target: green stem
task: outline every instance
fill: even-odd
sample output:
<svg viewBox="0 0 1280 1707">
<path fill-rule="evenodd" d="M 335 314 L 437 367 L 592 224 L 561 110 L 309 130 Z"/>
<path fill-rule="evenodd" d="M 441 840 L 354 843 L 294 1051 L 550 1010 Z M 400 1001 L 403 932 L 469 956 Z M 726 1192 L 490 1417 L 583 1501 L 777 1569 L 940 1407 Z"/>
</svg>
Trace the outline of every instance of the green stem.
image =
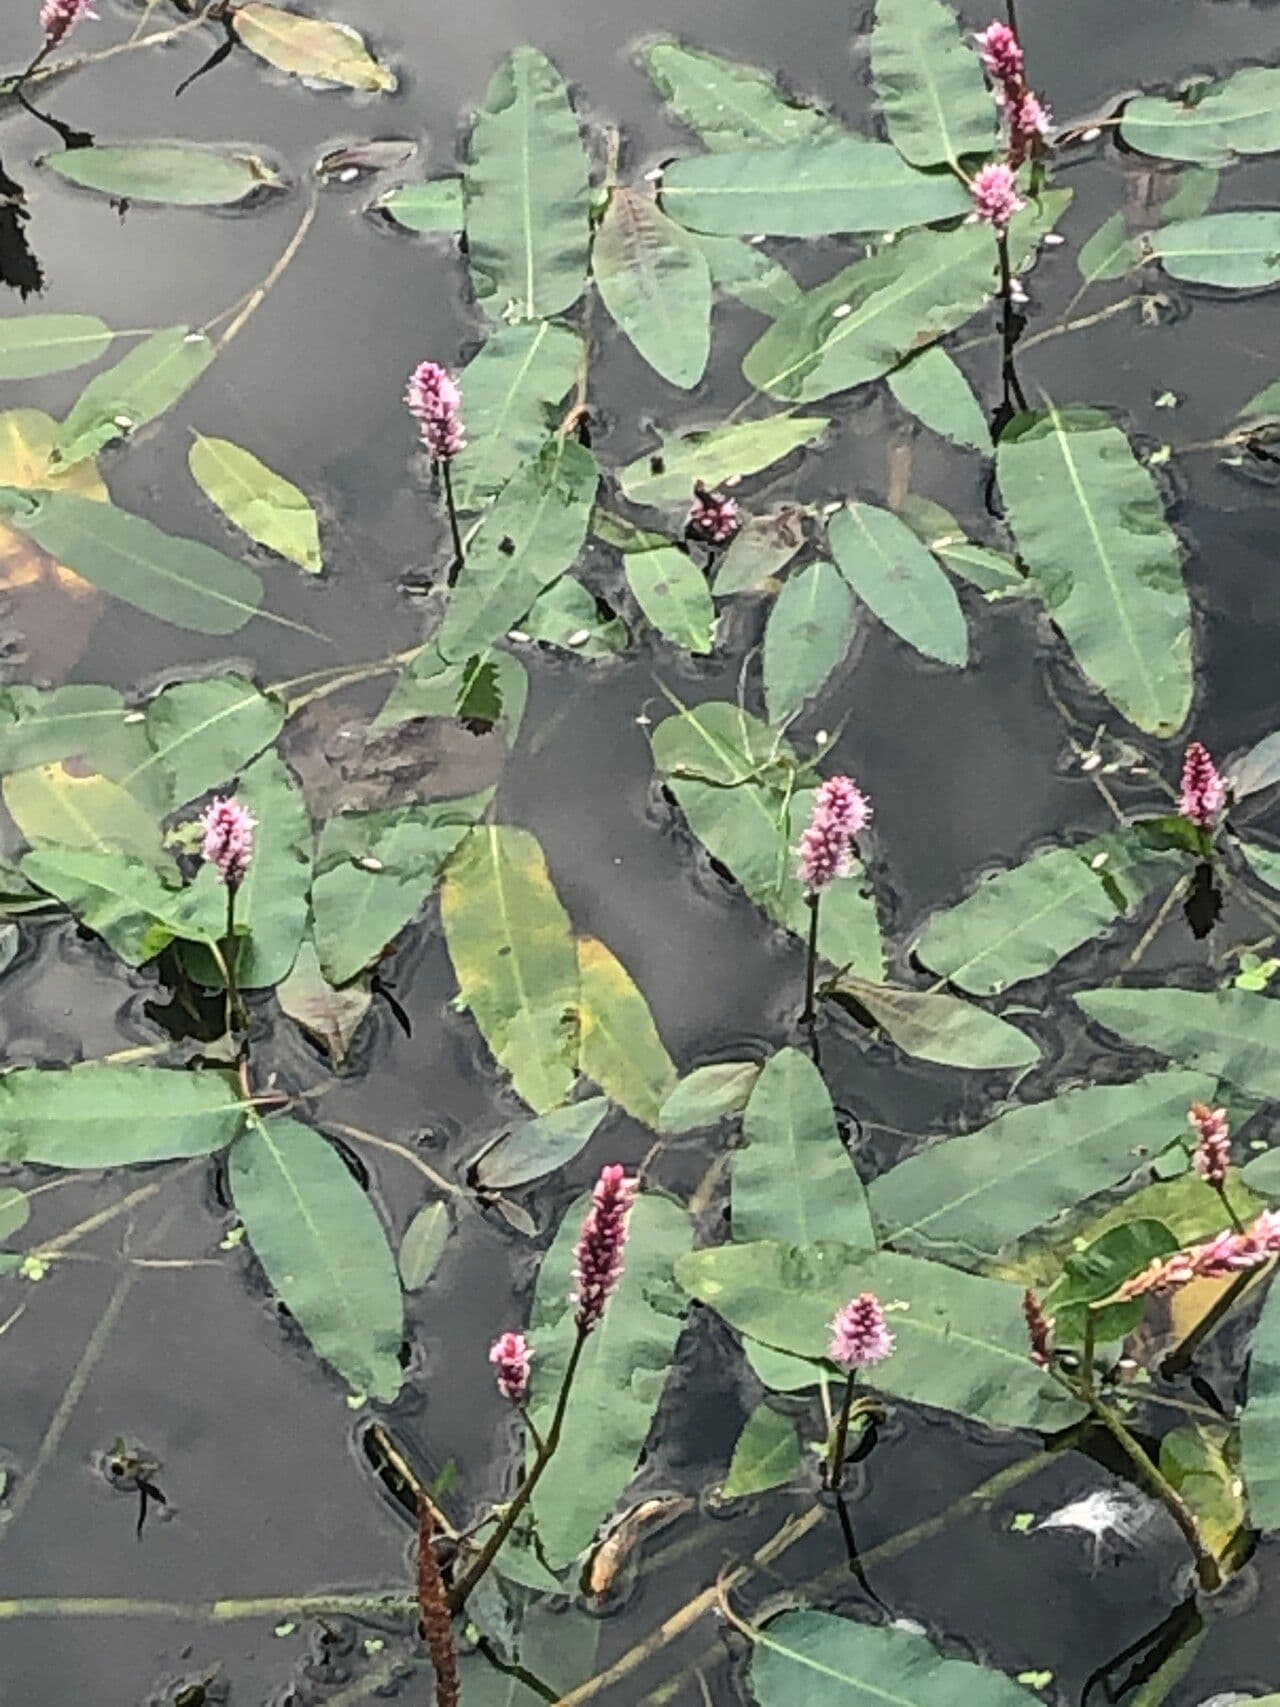
<svg viewBox="0 0 1280 1707">
<path fill-rule="evenodd" d="M 447 586 L 453 587 L 464 564 L 464 550 L 454 496 L 450 460 L 446 458 L 441 461 L 443 484 L 454 549 L 454 559 L 447 578 Z"/>
<path fill-rule="evenodd" d="M 1093 1394 L 1095 1386 L 1095 1364 L 1096 1314 L 1095 1305 L 1086 1305 L 1082 1367 L 1082 1380 L 1088 1391 Z"/>
<path fill-rule="evenodd" d="M 239 944 L 235 932 L 235 917 L 237 885 L 227 883 L 227 898 L 226 931 L 224 949 L 224 972 L 227 988 L 228 1032 L 235 1027 L 241 1030 L 247 1030 L 247 1017 L 237 980 L 237 970 L 239 955 Z"/>
<path fill-rule="evenodd" d="M 815 1019 L 815 1000 L 818 953 L 819 908 L 820 898 L 818 891 L 811 891 L 806 898 L 810 913 L 808 940 L 805 1005 L 801 1018 L 802 1025 L 813 1026 Z"/>
<path fill-rule="evenodd" d="M 827 1472 L 827 1486 L 832 1491 L 839 1491 L 842 1481 L 845 1452 L 856 1383 L 856 1369 L 848 1372 L 839 1418 L 832 1436 Z"/>
<path fill-rule="evenodd" d="M 456 1615 L 487 1572 L 530 1500 L 542 1475 L 558 1447 L 571 1389 L 589 1331 L 579 1327 L 561 1386 L 552 1422 L 528 1475 L 497 1526 L 472 1564 L 449 1591 L 449 1609 Z"/>
</svg>

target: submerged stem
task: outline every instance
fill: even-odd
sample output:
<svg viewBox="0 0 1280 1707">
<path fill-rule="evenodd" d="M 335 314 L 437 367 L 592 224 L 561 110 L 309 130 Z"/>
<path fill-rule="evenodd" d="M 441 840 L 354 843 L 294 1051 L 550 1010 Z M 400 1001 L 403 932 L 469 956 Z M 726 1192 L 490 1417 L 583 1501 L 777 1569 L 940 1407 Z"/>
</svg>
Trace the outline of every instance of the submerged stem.
<svg viewBox="0 0 1280 1707">
<path fill-rule="evenodd" d="M 837 1491 L 841 1488 L 846 1447 L 852 1407 L 855 1392 L 857 1371 L 853 1369 L 848 1372 L 839 1418 L 832 1436 L 827 1469 L 827 1485 L 830 1490 Z"/>
<path fill-rule="evenodd" d="M 449 571 L 446 584 L 451 588 L 455 585 L 465 560 L 463 544 L 459 524 L 453 488 L 450 459 L 444 458 L 441 463 L 443 485 L 454 550 L 454 558 Z"/>
<path fill-rule="evenodd" d="M 1180 1495 L 1116 1414 L 1102 1399 L 1093 1393 L 1087 1400 L 1097 1418 L 1113 1437 L 1167 1509 L 1185 1538 L 1195 1558 L 1197 1577 L 1202 1589 L 1211 1593 L 1221 1586 L 1221 1571 L 1217 1558 L 1203 1541 L 1195 1517 Z"/>
<path fill-rule="evenodd" d="M 810 913 L 807 956 L 805 1005 L 801 1018 L 802 1025 L 813 1026 L 815 1019 L 815 1004 L 820 894 L 814 889 L 806 898 Z"/>
</svg>

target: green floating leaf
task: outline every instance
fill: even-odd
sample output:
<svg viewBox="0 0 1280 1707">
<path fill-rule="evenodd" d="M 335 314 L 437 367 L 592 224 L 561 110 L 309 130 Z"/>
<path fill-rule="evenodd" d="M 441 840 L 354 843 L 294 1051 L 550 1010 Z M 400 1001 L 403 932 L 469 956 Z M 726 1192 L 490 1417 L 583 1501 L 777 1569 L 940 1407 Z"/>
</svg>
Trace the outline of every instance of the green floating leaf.
<svg viewBox="0 0 1280 1707">
<path fill-rule="evenodd" d="M 482 1152 L 473 1169 L 475 1184 L 483 1190 L 502 1191 L 525 1185 L 565 1166 L 586 1147 L 610 1107 L 609 1098 L 598 1096 L 559 1108 L 528 1121 Z"/>
<path fill-rule="evenodd" d="M 967 899 L 933 917 L 914 948 L 922 963 L 972 995 L 996 995 L 1024 979 L 1042 975 L 1077 947 L 1109 928 L 1119 917 L 1131 910 L 1160 879 L 1171 881 L 1185 866 L 1178 855 L 1147 851 L 1123 832 L 1099 837 L 1076 848 L 1054 848 L 1033 856 L 1021 865 L 985 878 Z"/>
<path fill-rule="evenodd" d="M 214 360 L 216 349 L 206 335 L 180 325 L 155 334 L 136 346 L 117 365 L 91 379 L 58 430 L 54 448 L 54 458 L 65 466 L 95 455 L 113 440 L 130 435 L 140 426 L 163 414 L 188 391 Z"/>
<path fill-rule="evenodd" d="M 846 134 L 832 140 L 684 157 L 665 169 L 661 189 L 662 208 L 685 227 L 714 235 L 745 236 L 757 233 L 807 238 L 842 233 L 875 234 L 962 217 L 973 205 L 965 185 L 950 173 L 928 174 L 915 170 L 891 145 Z"/>
<path fill-rule="evenodd" d="M 43 164 L 65 179 L 77 185 L 117 199 L 189 206 L 214 206 L 235 204 L 263 186 L 278 187 L 281 180 L 260 156 L 187 142 L 149 142 L 119 145 L 97 145 L 46 156 Z"/>
<path fill-rule="evenodd" d="M 0 1076 L 0 1153 L 8 1163 L 31 1163 L 60 1168 L 110 1168 L 210 1154 L 227 1146 L 240 1132 L 244 1111 L 237 1086 L 229 1075 L 88 1062 L 65 1069 L 23 1068 Z"/>
<path fill-rule="evenodd" d="M 1280 731 L 1268 734 L 1231 765 L 1231 789 L 1234 799 L 1240 800 L 1280 782 Z"/>
<path fill-rule="evenodd" d="M 115 333 L 97 316 L 46 314 L 0 319 L 0 380 L 29 379 L 67 371 L 99 359 L 110 346 Z"/>
<path fill-rule="evenodd" d="M 1127 102 L 1122 116 L 1120 134 L 1125 143 L 1143 153 L 1188 162 L 1226 163 L 1236 157 L 1280 150 L 1280 68 L 1249 65 L 1217 85 L 1200 83 L 1189 92 L 1194 98 L 1145 96 Z"/>
<path fill-rule="evenodd" d="M 802 1699 L 808 1707 L 884 1707 L 884 1703 L 929 1707 L 1031 1707 L 1042 1698 L 1007 1677 L 963 1659 L 945 1657 L 920 1633 L 895 1626 L 862 1624 L 822 1612 L 787 1612 L 756 1631 L 750 1683 L 759 1707 L 788 1707 Z"/>
<path fill-rule="evenodd" d="M 888 385 L 899 404 L 931 430 L 958 445 L 989 455 L 992 449 L 991 434 L 980 404 L 968 380 L 955 362 L 939 344 L 928 347 L 888 374 Z"/>
<path fill-rule="evenodd" d="M 452 591 L 443 623 L 433 642 L 443 659 L 459 662 L 484 649 L 518 624 L 541 592 L 574 563 L 585 543 L 598 482 L 596 459 L 574 439 L 556 437 L 513 476 L 484 517 L 469 544 L 465 564 Z"/>
<path fill-rule="evenodd" d="M 307 16 L 261 0 L 246 0 L 235 9 L 235 32 L 239 42 L 273 67 L 307 80 L 321 80 L 372 93 L 395 91 L 396 75 L 376 60 L 357 31 L 345 24 Z"/>
<path fill-rule="evenodd" d="M 703 573 L 686 551 L 672 545 L 626 553 L 624 563 L 628 585 L 640 608 L 649 621 L 672 642 L 696 654 L 707 654 L 713 649 L 716 618 L 712 598 Z"/>
<path fill-rule="evenodd" d="M 561 324 L 542 320 L 502 327 L 493 333 L 459 375 L 466 417 L 468 444 L 451 466 L 455 498 L 461 510 L 474 510 L 485 506 L 523 465 L 536 457 L 561 419 L 563 402 L 574 384 L 583 355 L 582 336 Z"/>
<path fill-rule="evenodd" d="M 756 777 L 794 756 L 781 736 L 739 705 L 724 701 L 708 701 L 664 720 L 653 733 L 654 761 L 669 776 L 693 778 L 730 787 Z"/>
<path fill-rule="evenodd" d="M 531 1501 L 543 1557 L 552 1570 L 568 1564 L 585 1549 L 630 1482 L 667 1380 L 686 1305 L 674 1276 L 675 1262 L 691 1249 L 693 1227 L 685 1210 L 671 1199 L 642 1194 L 631 1215 L 625 1270 L 601 1327 L 588 1338 L 581 1357 L 560 1445 Z M 534 1422 L 545 1435 L 576 1333 L 571 1299 L 573 1252 L 588 1204 L 585 1196 L 570 1207 L 539 1272 L 529 1330 L 535 1349 L 530 1408 Z"/>
<path fill-rule="evenodd" d="M 424 1286 L 438 1266 L 452 1229 L 450 1213 L 446 1202 L 432 1202 L 418 1211 L 406 1230 L 401 1242 L 398 1261 L 401 1280 L 406 1290 L 415 1291 Z"/>
<path fill-rule="evenodd" d="M 734 1156 L 731 1215 L 734 1240 L 740 1242 L 771 1239 L 787 1244 L 810 1246 L 821 1240 L 841 1240 L 849 1246 L 874 1249 L 876 1243 L 865 1189 L 840 1137 L 831 1100 L 820 1073 L 807 1056 L 794 1048 L 785 1048 L 770 1059 L 753 1088 L 743 1119 L 744 1146 Z"/>
<path fill-rule="evenodd" d="M 1268 1100 L 1280 1097 L 1280 1001 L 1232 987 L 1211 992 L 1172 988 L 1096 989 L 1077 993 L 1074 998 L 1091 1021 L 1122 1037 L 1183 1065 L 1226 1079 L 1241 1092 Z"/>
<path fill-rule="evenodd" d="M 318 518 L 306 495 L 248 451 L 225 439 L 197 436 L 189 454 L 190 472 L 207 497 L 246 535 L 309 572 L 318 574 L 323 567 Z"/>
<path fill-rule="evenodd" d="M 465 1007 L 470 1011 L 497 1061 L 510 1075 L 517 1095 L 541 1114 L 567 1101 L 576 1077 L 578 1052 L 577 1015 L 579 992 L 578 958 L 569 920 L 552 884 L 541 847 L 529 832 L 507 826 L 481 825 L 474 830 L 451 859 L 443 884 L 442 911 L 446 940 Z"/>
<path fill-rule="evenodd" d="M 167 535 L 149 522 L 124 510 L 67 492 L 18 493 L 0 487 L 0 512 L 8 523 L 30 536 L 41 549 L 88 581 L 137 608 L 170 623 L 202 633 L 225 635 L 240 630 L 258 612 L 263 592 L 261 580 L 250 568 L 199 542 Z"/>
<path fill-rule="evenodd" d="M 743 1335 L 743 1349 L 750 1367 L 764 1386 L 772 1392 L 793 1393 L 820 1386 L 827 1388 L 832 1382 L 831 1366 L 820 1359 L 809 1359 L 796 1357 Z"/>
<path fill-rule="evenodd" d="M 740 1498 L 767 1491 L 791 1482 L 799 1473 L 803 1463 L 802 1450 L 795 1423 L 762 1402 L 749 1417 L 737 1441 L 727 1478 L 720 1490 L 720 1497 L 724 1499 Z"/>
<path fill-rule="evenodd" d="M 695 239 L 707 260 L 713 284 L 755 310 L 772 318 L 799 300 L 801 295 L 800 285 L 783 264 L 758 246 L 737 238 L 695 234 Z"/>
<path fill-rule="evenodd" d="M 1228 1553 L 1248 1514 L 1240 1478 L 1238 1440 L 1226 1426 L 1191 1424 L 1171 1430 L 1160 1441 L 1159 1468 L 1191 1508 L 1207 1545 L 1221 1559 Z M 1262 1707 L 1256 1700 L 1251 1707 Z"/>
<path fill-rule="evenodd" d="M 659 1115 L 658 1130 L 664 1134 L 682 1133 L 717 1124 L 724 1118 L 745 1108 L 761 1072 L 760 1062 L 715 1063 L 695 1069 L 681 1078 L 665 1098 Z"/>
<path fill-rule="evenodd" d="M 1108 218 L 1079 249 L 1076 259 L 1078 269 L 1085 285 L 1122 276 L 1141 264 L 1143 257 L 1142 243 L 1138 235 L 1131 232 L 1124 213 L 1117 211 Z"/>
<path fill-rule="evenodd" d="M 144 728 L 150 751 L 120 775 L 121 785 L 144 801 L 159 801 L 164 812 L 182 806 L 238 774 L 273 742 L 284 724 L 284 705 L 275 695 L 265 694 L 251 681 L 234 673 L 203 680 L 172 684 L 147 703 Z"/>
<path fill-rule="evenodd" d="M 384 212 L 406 229 L 423 234 L 441 233 L 456 234 L 462 230 L 464 221 L 463 179 L 459 177 L 444 177 L 417 184 L 401 185 L 380 197 L 373 203 L 373 211 Z"/>
<path fill-rule="evenodd" d="M 1253 1524 L 1264 1532 L 1280 1528 L 1280 1288 L 1273 1279 L 1252 1339 L 1247 1396 L 1240 1420 L 1240 1440 L 1242 1469 L 1248 1493 L 1249 1510 Z"/>
<path fill-rule="evenodd" d="M 989 155 L 998 144 L 997 109 L 974 48 L 963 38 L 956 14 L 940 0 L 877 0 L 876 19 L 870 42 L 872 74 L 890 138 L 904 158 L 919 168 L 948 165 L 958 169 L 961 157 Z"/>
<path fill-rule="evenodd" d="M 476 680 L 482 673 L 490 675 L 490 684 L 500 702 L 499 716 L 510 745 L 516 741 L 527 700 L 528 676 L 523 663 L 506 651 L 485 649 L 460 663 L 446 663 L 430 641 L 406 663 L 372 727 L 379 731 L 419 717 L 453 718 L 472 697 Z"/>
<path fill-rule="evenodd" d="M 784 584 L 770 612 L 765 631 L 763 654 L 763 683 L 770 722 L 787 723 L 819 691 L 846 654 L 854 632 L 855 608 L 852 594 L 843 576 L 828 562 L 818 561 L 792 574 Z"/>
<path fill-rule="evenodd" d="M 788 506 L 774 513 L 749 517 L 724 553 L 712 583 L 712 594 L 718 598 L 767 588 L 771 581 L 791 560 L 804 543 L 804 510 L 798 506 Z"/>
<path fill-rule="evenodd" d="M 947 664 L 962 667 L 968 660 L 969 640 L 965 617 L 950 581 L 913 531 L 894 513 L 870 504 L 851 501 L 828 519 L 828 535 L 838 570 L 853 590 L 890 629 L 921 653 Z"/>
<path fill-rule="evenodd" d="M 28 880 L 63 903 L 84 926 L 102 937 L 127 964 L 140 967 L 178 937 L 209 943 L 218 941 L 218 930 L 207 921 L 190 915 L 175 867 L 166 875 L 136 855 L 119 850 L 48 843 L 31 850 L 21 861 L 21 871 Z"/>
<path fill-rule="evenodd" d="M 1124 432 L 1099 410 L 1050 408 L 1017 418 L 1001 438 L 996 465 L 1015 538 L 1053 618 L 1084 673 L 1132 723 L 1152 734 L 1171 734 L 1182 726 L 1191 707 L 1191 604 L 1186 593 L 1178 538 L 1165 518 L 1160 485 L 1136 457 Z"/>
<path fill-rule="evenodd" d="M 788 309 L 749 351 L 742 366 L 746 379 L 760 390 L 793 401 L 811 401 L 883 376 L 923 345 L 963 325 L 995 293 L 999 282 L 988 229 L 967 224 L 946 232 L 909 232 L 898 242 L 805 293 L 793 309 Z M 1052 191 L 1016 216 L 1010 227 L 1011 266 L 1021 268 L 1067 205 L 1070 192 Z"/>
<path fill-rule="evenodd" d="M 644 455 L 622 469 L 618 476 L 623 494 L 633 503 L 652 505 L 689 503 L 697 479 L 713 487 L 735 477 L 757 473 L 819 438 L 829 423 L 827 419 L 783 414 L 663 440 L 659 451 Z"/>
<path fill-rule="evenodd" d="M 1280 283 L 1280 210 L 1259 209 L 1247 211 L 1211 214 L 1170 224 L 1150 237 L 1151 252 L 1171 277 L 1187 282 L 1213 285 L 1230 289 L 1255 289 Z"/>
<path fill-rule="evenodd" d="M 854 1296 L 869 1289 L 894 1306 L 888 1320 L 897 1342 L 893 1355 L 875 1368 L 874 1387 L 903 1399 L 951 1411 L 997 1427 L 1058 1429 L 1081 1415 L 1081 1407 L 1064 1397 L 1028 1359 L 1020 1286 L 975 1276 L 949 1266 L 887 1251 L 873 1252 L 834 1242 L 799 1248 L 768 1241 L 700 1250 L 681 1259 L 676 1270 L 681 1284 L 740 1331 L 777 1349 L 800 1357 L 821 1358 L 826 1355 L 833 1315 Z"/>
<path fill-rule="evenodd" d="M 844 134 L 844 126 L 827 112 L 789 97 L 765 71 L 666 39 L 650 45 L 644 56 L 645 65 L 664 99 L 713 152 L 754 144 L 771 149 L 786 143 L 828 141 Z"/>
<path fill-rule="evenodd" d="M 534 47 L 519 47 L 495 72 L 473 130 L 464 182 L 468 257 L 477 300 L 494 320 L 525 320 L 550 317 L 570 307 L 582 292 L 588 270 L 589 165 L 565 82 L 550 61 Z"/>
<path fill-rule="evenodd" d="M 98 684 L 72 684 L 47 690 L 16 683 L 0 690 L 0 775 L 75 756 L 98 764 L 102 757 L 127 749 L 123 697 L 116 689 Z"/>
<path fill-rule="evenodd" d="M 835 992 L 851 997 L 904 1053 L 939 1064 L 974 1070 L 1027 1067 L 1039 1059 L 1040 1050 L 1027 1034 L 1000 1017 L 961 999 L 942 993 L 898 988 L 845 975 L 839 980 Z"/>
<path fill-rule="evenodd" d="M 1242 1178 L 1251 1189 L 1271 1198 L 1280 1197 L 1280 1146 L 1276 1146 L 1254 1157 L 1242 1170 Z"/>
<path fill-rule="evenodd" d="M 1065 1092 L 1049 1101 L 1012 1108 L 979 1129 L 929 1146 L 878 1177 L 868 1190 L 881 1237 L 906 1252 L 939 1257 L 971 1268 L 1076 1204 L 1124 1182 L 1185 1131 L 1188 1106 L 1213 1095 L 1214 1081 L 1196 1072 L 1154 1073 L 1127 1085 L 1101 1085 Z"/>
<path fill-rule="evenodd" d="M 163 851 L 159 820 L 130 793 L 112 780 L 98 775 L 76 776 L 55 763 L 18 772 L 3 778 L 3 802 L 28 843 L 35 847 L 48 844 L 130 854 L 159 871 L 171 865 Z"/>
<path fill-rule="evenodd" d="M 404 1380 L 398 1359 L 403 1333 L 403 1308 L 395 1259 L 373 1204 L 335 1149 L 318 1133 L 293 1119 L 252 1120 L 231 1153 L 229 1171 L 233 1200 L 252 1247 L 271 1284 L 315 1349 L 353 1389 L 388 1403 L 396 1397 Z"/>
<path fill-rule="evenodd" d="M 344 813 L 328 821 L 320 834 L 312 892 L 313 928 L 320 966 L 329 982 L 340 986 L 377 961 L 385 948 L 418 913 L 436 886 L 446 860 L 489 804 L 489 792 L 462 798 L 365 812 Z"/>
<path fill-rule="evenodd" d="M 610 1099 L 648 1127 L 656 1127 L 663 1102 L 677 1081 L 678 1073 L 662 1041 L 646 999 L 609 948 L 593 937 L 582 937 L 577 944 L 580 985 L 579 1008 L 580 1072 L 599 1086 Z"/>
<path fill-rule="evenodd" d="M 306 802 L 291 770 L 274 751 L 268 751 L 244 770 L 235 799 L 250 810 L 257 822 L 253 860 L 236 897 L 236 927 L 249 933 L 239 941 L 236 971 L 237 983 L 246 990 L 278 985 L 292 970 L 306 931 L 313 845 L 312 825 Z M 212 928 L 219 928 L 226 909 L 225 889 L 213 865 L 204 865 L 191 888 L 192 901 Z M 215 988 L 222 984 L 221 972 L 212 956 L 202 949 L 188 949 L 183 957 L 196 979 Z"/>
<path fill-rule="evenodd" d="M 900 507 L 902 517 L 937 559 L 954 575 L 974 586 L 990 599 L 1026 596 L 1036 588 L 1021 572 L 1011 557 L 967 539 L 959 523 L 942 507 L 916 495 L 908 495 Z"/>
<path fill-rule="evenodd" d="M 570 651 L 581 657 L 598 658 L 617 655 L 627 649 L 630 638 L 626 624 L 619 617 L 603 615 L 595 597 L 574 575 L 564 574 L 540 594 L 522 620 L 522 633 L 532 639 Z"/>
<path fill-rule="evenodd" d="M 308 939 L 301 944 L 292 970 L 275 988 L 281 1010 L 323 1048 L 336 1067 L 344 1062 L 372 1004 L 372 994 L 368 980 L 357 979 L 338 990 L 327 980 L 320 966 L 314 944 Z"/>
<path fill-rule="evenodd" d="M 689 390 L 702 378 L 710 351 L 711 277 L 707 261 L 694 236 L 666 216 L 651 199 L 621 185 L 614 190 L 594 240 L 592 266 L 601 297 L 611 316 L 648 364 L 672 384 Z"/>
</svg>

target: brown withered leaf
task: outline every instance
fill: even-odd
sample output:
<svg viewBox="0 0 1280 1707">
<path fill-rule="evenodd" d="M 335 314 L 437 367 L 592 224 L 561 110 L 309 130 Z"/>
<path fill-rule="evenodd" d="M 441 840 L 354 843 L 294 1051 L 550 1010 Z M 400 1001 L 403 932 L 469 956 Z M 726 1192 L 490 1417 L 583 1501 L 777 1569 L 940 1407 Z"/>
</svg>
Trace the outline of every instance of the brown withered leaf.
<svg viewBox="0 0 1280 1707">
<path fill-rule="evenodd" d="M 586 1591 L 593 1600 L 602 1601 L 612 1592 L 618 1577 L 645 1533 L 670 1522 L 694 1509 L 696 1503 L 688 1497 L 666 1496 L 644 1500 L 626 1512 L 600 1542 L 590 1559 L 586 1574 Z"/>
</svg>

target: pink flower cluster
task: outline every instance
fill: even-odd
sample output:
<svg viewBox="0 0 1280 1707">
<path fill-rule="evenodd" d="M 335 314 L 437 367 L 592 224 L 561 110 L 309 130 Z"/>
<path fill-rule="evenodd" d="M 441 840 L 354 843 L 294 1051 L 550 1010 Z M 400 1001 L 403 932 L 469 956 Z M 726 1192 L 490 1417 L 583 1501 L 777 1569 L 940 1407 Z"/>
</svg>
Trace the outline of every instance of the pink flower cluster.
<svg viewBox="0 0 1280 1707">
<path fill-rule="evenodd" d="M 493 1343 L 489 1353 L 489 1360 L 495 1369 L 497 1385 L 503 1397 L 515 1405 L 523 1404 L 527 1396 L 530 1376 L 530 1365 L 533 1354 L 524 1335 L 518 1332 L 506 1332 Z"/>
<path fill-rule="evenodd" d="M 1200 742 L 1192 742 L 1186 750 L 1182 772 L 1179 811 L 1181 816 L 1200 828 L 1210 828 L 1226 803 L 1226 786 L 1208 750 Z"/>
<path fill-rule="evenodd" d="M 1194 1159 L 1195 1169 L 1205 1181 L 1216 1189 L 1221 1188 L 1225 1181 L 1230 1162 L 1230 1129 L 1226 1109 L 1220 1108 L 1214 1109 L 1203 1103 L 1193 1103 L 1188 1114 L 1189 1123 L 1198 1136 Z"/>
<path fill-rule="evenodd" d="M 893 1352 L 895 1340 L 888 1328 L 882 1306 L 874 1293 L 867 1292 L 860 1295 L 842 1308 L 830 1324 L 831 1338 L 828 1348 L 828 1358 L 847 1372 L 872 1366 L 882 1361 Z"/>
<path fill-rule="evenodd" d="M 1115 1295 L 1118 1300 L 1134 1299 L 1148 1293 L 1172 1290 L 1198 1279 L 1218 1279 L 1258 1267 L 1280 1253 L 1280 1212 L 1264 1210 L 1250 1226 L 1239 1232 L 1229 1228 L 1206 1242 L 1155 1260 L 1143 1271 L 1126 1282 Z"/>
<path fill-rule="evenodd" d="M 604 1167 L 593 1190 L 591 1205 L 585 1217 L 574 1254 L 574 1300 L 579 1331 L 586 1334 L 600 1323 L 606 1306 L 622 1276 L 630 1213 L 634 1205 L 637 1183 L 620 1163 Z"/>
<path fill-rule="evenodd" d="M 837 776 L 826 780 L 817 791 L 809 824 L 801 836 L 797 875 L 807 891 L 814 895 L 836 879 L 848 876 L 852 869 L 855 839 L 871 819 L 872 809 L 866 797 L 849 777 Z"/>
<path fill-rule="evenodd" d="M 1017 91 L 1023 86 L 1025 73 L 1025 59 L 1023 50 L 1015 32 L 1009 24 L 996 20 L 976 37 L 983 65 L 996 86 L 997 100 L 1005 101 L 1011 91 Z"/>
<path fill-rule="evenodd" d="M 49 48 L 57 47 L 80 21 L 87 18 L 97 19 L 98 15 L 92 10 L 92 0 L 44 0 L 40 13 L 40 25 Z"/>
<path fill-rule="evenodd" d="M 201 815 L 200 822 L 204 830 L 202 849 L 203 858 L 216 867 L 223 882 L 231 889 L 238 889 L 247 874 L 253 856 L 253 834 L 257 821 L 245 807 L 232 798 L 219 796 L 214 799 Z"/>
<path fill-rule="evenodd" d="M 1039 143 L 1048 136 L 1052 117 L 1047 107 L 1026 85 L 1024 52 L 1016 34 L 1006 22 L 994 21 L 976 37 L 984 67 L 992 80 L 1004 120 L 1006 147 L 1004 162 L 982 169 L 970 183 L 977 217 L 1003 232 L 1014 214 L 1024 205 L 1014 182 L 1014 172 L 1033 156 Z"/>
<path fill-rule="evenodd" d="M 738 503 L 724 492 L 709 490 L 703 482 L 697 481 L 694 488 L 694 499 L 686 523 L 686 533 L 711 544 L 722 545 L 729 543 L 741 529 Z"/>
<path fill-rule="evenodd" d="M 994 163 L 983 167 L 972 179 L 970 186 L 977 218 L 1001 232 L 1005 231 L 1014 215 L 1024 207 L 1024 201 L 1018 192 L 1014 173 L 1008 164 Z"/>
<path fill-rule="evenodd" d="M 1033 1363 L 1042 1368 L 1050 1367 L 1054 1318 L 1048 1317 L 1040 1300 L 1032 1289 L 1028 1288 L 1024 1291 L 1023 1308 L 1030 1345 L 1030 1356 Z"/>
<path fill-rule="evenodd" d="M 461 417 L 461 391 L 456 381 L 445 367 L 432 361 L 423 361 L 409 377 L 405 400 L 410 411 L 419 422 L 423 442 L 434 461 L 449 462 L 466 447 L 466 433 Z"/>
</svg>

